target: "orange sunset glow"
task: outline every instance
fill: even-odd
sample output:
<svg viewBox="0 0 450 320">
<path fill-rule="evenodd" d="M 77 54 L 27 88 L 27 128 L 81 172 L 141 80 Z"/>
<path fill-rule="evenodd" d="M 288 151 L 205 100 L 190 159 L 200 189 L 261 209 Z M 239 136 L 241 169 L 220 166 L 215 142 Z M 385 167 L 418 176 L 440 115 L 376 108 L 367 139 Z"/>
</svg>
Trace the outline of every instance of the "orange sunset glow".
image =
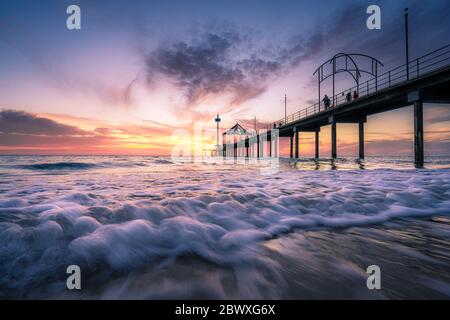
<svg viewBox="0 0 450 320">
<path fill-rule="evenodd" d="M 268 19 L 260 21 L 225 14 L 221 18 L 205 20 L 196 25 L 188 18 L 178 25 L 172 25 L 166 30 L 155 21 L 139 15 L 134 22 L 124 15 L 124 26 L 109 25 L 106 29 L 103 22 L 106 16 L 120 16 L 120 12 L 111 8 L 94 12 L 97 18 L 82 30 L 71 31 L 57 27 L 59 19 L 49 8 L 47 17 L 32 20 L 34 28 L 29 27 L 28 12 L 14 11 L 5 23 L 15 32 L 0 35 L 0 63 L 4 71 L 0 76 L 0 154 L 95 154 L 170 155 L 176 144 L 189 144 L 195 149 L 209 150 L 215 146 L 215 114 L 221 114 L 221 133 L 238 122 L 248 129 L 254 129 L 254 118 L 259 128 L 264 128 L 284 117 L 284 95 L 287 95 L 287 115 L 296 112 L 317 101 L 317 84 L 313 74 L 316 67 L 330 57 L 331 53 L 324 39 L 327 30 L 334 27 L 331 19 L 317 26 L 314 17 L 321 16 L 321 5 L 316 5 L 290 21 L 292 29 Z M 409 108 L 369 117 L 366 129 L 368 155 L 410 156 L 412 152 L 412 114 Z M 383 61 L 386 70 L 403 61 L 399 42 L 386 30 L 395 30 L 396 37 L 401 38 L 401 32 L 392 20 L 392 26 L 377 32 L 361 29 L 359 34 L 352 34 L 351 26 L 346 26 L 332 43 L 334 52 L 353 50 L 369 53 Z M 425 125 L 426 153 L 430 155 L 450 155 L 448 118 L 445 105 L 425 105 Z M 411 53 L 417 56 L 433 48 L 441 39 L 441 30 L 428 37 L 421 37 L 432 24 L 415 24 L 411 32 L 420 42 L 411 42 Z M 339 155 L 356 156 L 356 126 L 339 124 Z M 300 155 L 312 156 L 312 135 L 301 133 Z M 321 154 L 329 156 L 330 132 L 325 126 L 321 133 Z M 348 75 L 339 75 L 340 91 L 353 85 Z M 287 141 L 281 140 L 281 155 L 287 155 Z M 323 83 L 322 93 L 330 93 L 331 82 Z M 194 126 L 202 127 L 203 133 L 200 139 L 194 132 Z M 263 36 L 257 29 L 263 28 L 272 32 Z M 344 16 L 346 11 L 336 6 L 336 12 Z M 281 34 L 275 41 L 270 34 Z M 346 37 L 360 40 L 349 43 Z M 215 12 L 212 5 L 208 10 Z"/>
</svg>

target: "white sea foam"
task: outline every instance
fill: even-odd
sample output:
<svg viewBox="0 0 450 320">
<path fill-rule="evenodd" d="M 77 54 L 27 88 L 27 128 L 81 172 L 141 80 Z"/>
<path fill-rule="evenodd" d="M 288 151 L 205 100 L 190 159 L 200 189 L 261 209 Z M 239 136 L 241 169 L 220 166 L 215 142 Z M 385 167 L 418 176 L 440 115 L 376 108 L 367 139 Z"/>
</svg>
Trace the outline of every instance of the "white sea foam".
<svg viewBox="0 0 450 320">
<path fill-rule="evenodd" d="M 196 257 L 214 265 L 234 271 L 234 277 L 249 276 L 249 270 L 259 271 L 247 280 L 253 283 L 237 289 L 241 297 L 264 297 L 252 290 L 273 280 L 281 285 L 284 281 L 279 273 L 277 263 L 261 254 L 261 245 L 287 233 L 320 228 L 328 230 L 383 223 L 398 218 L 432 216 L 450 214 L 450 169 L 423 170 L 311 171 L 282 170 L 276 175 L 260 176 L 257 169 L 215 165 L 204 168 L 172 165 L 157 161 L 155 165 L 111 171 L 102 168 L 88 175 L 82 172 L 63 175 L 44 175 L 26 174 L 19 180 L 12 176 L 3 180 L 7 185 L 0 199 L 0 297 L 18 297 L 58 295 L 63 289 L 65 265 L 78 264 L 86 271 L 86 277 L 105 283 L 105 277 L 126 275 L 137 270 L 156 270 L 175 264 L 176 260 L 186 256 Z M 217 282 L 211 280 L 211 294 L 221 297 L 227 296 Z M 35 287 L 45 287 L 47 291 L 32 292 Z M 172 286 L 166 293 L 174 294 Z M 34 192 L 23 193 L 28 188 Z"/>
</svg>

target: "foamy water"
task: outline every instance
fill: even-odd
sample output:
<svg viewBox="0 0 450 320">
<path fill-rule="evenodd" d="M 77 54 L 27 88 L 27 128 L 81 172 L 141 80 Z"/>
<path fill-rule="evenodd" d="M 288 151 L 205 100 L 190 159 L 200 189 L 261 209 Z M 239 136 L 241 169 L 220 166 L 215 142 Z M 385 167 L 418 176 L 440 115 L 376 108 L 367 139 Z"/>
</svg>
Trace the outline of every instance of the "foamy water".
<svg viewBox="0 0 450 320">
<path fill-rule="evenodd" d="M 436 157 L 422 169 L 415 169 L 409 159 L 374 159 L 364 162 L 342 159 L 336 162 L 303 160 L 297 163 L 283 160 L 277 173 L 264 176 L 257 164 L 245 165 L 214 163 L 176 164 L 165 158 L 150 157 L 0 157 L 0 298 L 340 298 L 450 297 L 450 160 Z M 386 273 L 383 291 L 374 292 L 367 290 L 365 268 L 371 264 L 379 264 Z M 73 293 L 65 289 L 66 267 L 72 264 L 81 266 L 83 290 Z"/>
</svg>

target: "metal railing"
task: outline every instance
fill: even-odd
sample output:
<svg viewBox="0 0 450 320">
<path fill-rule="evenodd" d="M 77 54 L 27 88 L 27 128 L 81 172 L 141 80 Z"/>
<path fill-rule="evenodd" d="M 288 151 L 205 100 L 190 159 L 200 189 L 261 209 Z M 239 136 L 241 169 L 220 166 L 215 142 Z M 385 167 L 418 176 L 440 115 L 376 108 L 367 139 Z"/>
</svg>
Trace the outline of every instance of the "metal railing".
<svg viewBox="0 0 450 320">
<path fill-rule="evenodd" d="M 312 105 L 287 116 L 274 123 L 277 128 L 322 112 L 345 105 L 358 99 L 372 95 L 380 91 L 402 84 L 430 73 L 439 69 L 450 65 L 450 43 L 448 45 L 415 59 L 409 61 L 409 74 L 407 71 L 406 63 L 389 71 L 367 81 L 338 93 L 330 98 L 330 106 L 326 109 L 323 102 L 319 102 Z M 352 93 L 356 91 L 358 94 L 358 98 L 354 99 Z M 346 96 L 349 91 L 352 97 L 349 102 Z"/>
</svg>

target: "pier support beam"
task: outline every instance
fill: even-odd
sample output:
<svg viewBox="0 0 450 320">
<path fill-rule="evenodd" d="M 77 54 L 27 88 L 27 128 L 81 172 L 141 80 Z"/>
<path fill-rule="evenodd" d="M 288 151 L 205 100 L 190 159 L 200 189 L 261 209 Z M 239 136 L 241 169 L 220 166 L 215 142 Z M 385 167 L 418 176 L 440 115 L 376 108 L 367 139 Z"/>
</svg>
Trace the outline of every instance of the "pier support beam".
<svg viewBox="0 0 450 320">
<path fill-rule="evenodd" d="M 316 128 L 315 131 L 315 159 L 319 159 L 319 136 L 320 128 Z"/>
<path fill-rule="evenodd" d="M 359 124 L 359 159 L 363 160 L 365 156 L 364 153 L 364 119 L 360 119 Z"/>
<path fill-rule="evenodd" d="M 269 154 L 269 157 L 272 157 L 272 140 L 270 139 L 268 139 Z"/>
<path fill-rule="evenodd" d="M 293 156 L 293 144 L 294 136 L 292 133 L 290 136 L 290 157 L 292 160 Z"/>
<path fill-rule="evenodd" d="M 295 137 L 295 158 L 298 159 L 299 157 L 299 132 L 296 128 L 294 133 Z"/>
<path fill-rule="evenodd" d="M 256 145 L 257 153 L 256 157 L 257 155 L 257 160 L 260 156 L 260 151 L 259 140 L 259 136 L 257 133 Z"/>
<path fill-rule="evenodd" d="M 279 156 L 279 148 L 278 146 L 279 134 L 278 130 L 274 129 L 276 130 L 272 130 L 271 135 L 270 134 L 271 138 L 270 140 L 272 144 L 273 142 L 273 156 L 274 158 L 278 158 Z"/>
<path fill-rule="evenodd" d="M 274 141 L 274 154 L 275 158 L 278 158 L 279 156 L 279 147 L 278 143 L 279 141 L 279 137 L 280 136 L 276 135 Z"/>
<path fill-rule="evenodd" d="M 331 153 L 332 159 L 336 159 L 337 157 L 337 150 L 336 133 L 336 122 L 334 119 L 331 124 Z"/>
<path fill-rule="evenodd" d="M 424 162 L 424 142 L 423 119 L 423 101 L 415 101 L 414 104 L 414 144 L 415 162 L 416 166 L 423 166 Z"/>
</svg>

